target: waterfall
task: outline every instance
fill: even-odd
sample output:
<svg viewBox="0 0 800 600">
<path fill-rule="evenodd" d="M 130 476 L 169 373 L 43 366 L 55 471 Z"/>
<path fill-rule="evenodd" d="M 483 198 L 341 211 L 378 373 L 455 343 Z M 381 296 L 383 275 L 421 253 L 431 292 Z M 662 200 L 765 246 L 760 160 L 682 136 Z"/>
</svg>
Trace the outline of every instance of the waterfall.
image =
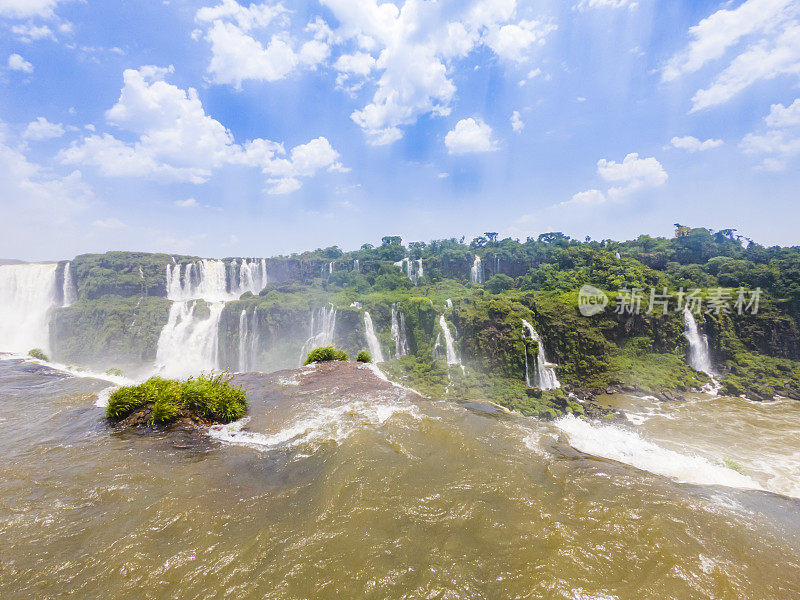
<svg viewBox="0 0 800 600">
<path fill-rule="evenodd" d="M 439 324 L 442 329 L 445 339 L 446 359 L 448 365 L 461 365 L 461 362 L 455 350 L 454 340 L 444 316 L 445 315 L 440 315 Z"/>
<path fill-rule="evenodd" d="M 71 271 L 71 263 L 69 260 L 65 265 L 63 274 L 62 295 L 62 307 L 69 307 L 75 302 L 77 295 L 77 291 L 73 279 Z"/>
<path fill-rule="evenodd" d="M 0 266 L 0 351 L 27 353 L 30 349 L 39 348 L 49 352 L 49 311 L 57 302 L 56 274 L 57 264 L 25 264 Z"/>
<path fill-rule="evenodd" d="M 424 275 L 423 263 L 421 258 L 416 261 L 417 263 L 417 269 L 414 280 L 415 282 Z"/>
<path fill-rule="evenodd" d="M 236 300 L 246 292 L 257 294 L 267 286 L 266 259 L 242 259 L 238 262 L 232 262 L 229 270 L 222 260 L 204 259 L 193 263 L 166 265 L 167 299 L 175 301 L 184 301 L 198 299 L 210 301 L 223 301 Z"/>
<path fill-rule="evenodd" d="M 391 330 L 392 338 L 395 342 L 395 357 L 398 358 L 408 355 L 410 351 L 407 339 L 404 314 L 396 309 L 396 305 L 393 305 L 391 311 L 391 316 L 392 320 L 391 325 Z"/>
<path fill-rule="evenodd" d="M 424 271 L 422 259 L 417 259 L 413 261 L 408 258 L 401 259 L 403 260 L 392 263 L 402 271 L 412 282 L 416 284 L 419 278 L 424 275 Z"/>
<path fill-rule="evenodd" d="M 360 264 L 358 259 L 354 259 L 353 268 L 354 271 L 356 272 L 360 272 Z"/>
<path fill-rule="evenodd" d="M 448 309 L 452 309 L 453 307 L 453 303 L 451 298 L 447 298 L 446 301 L 446 306 Z"/>
<path fill-rule="evenodd" d="M 473 264 L 470 271 L 470 280 L 472 284 L 478 285 L 482 284 L 484 280 L 483 269 L 481 258 L 477 255 L 475 255 Z"/>
<path fill-rule="evenodd" d="M 333 274 L 334 267 L 334 263 L 332 262 L 331 261 L 328 265 L 328 271 L 329 275 L 332 274 Z"/>
<path fill-rule="evenodd" d="M 713 376 L 713 371 L 708 342 L 707 336 L 700 332 L 698 325 L 692 312 L 688 308 L 684 308 L 685 336 L 689 346 L 689 363 L 695 369 Z"/>
<path fill-rule="evenodd" d="M 365 335 L 373 363 L 377 363 L 384 362 L 384 360 L 380 344 L 375 333 L 372 319 L 369 312 L 365 311 L 364 313 Z"/>
<path fill-rule="evenodd" d="M 320 308 L 312 312 L 311 317 L 309 330 L 310 336 L 301 348 L 300 357 L 300 363 L 302 364 L 310 351 L 317 347 L 324 346 L 331 346 L 334 342 L 334 337 L 336 322 L 336 309 L 332 303 L 326 307 Z"/>
<path fill-rule="evenodd" d="M 245 309 L 243 309 L 240 314 L 238 335 L 239 337 L 239 345 L 238 368 L 239 372 L 246 372 L 249 370 L 248 349 L 247 345 L 248 341 L 248 333 L 247 314 Z"/>
<path fill-rule="evenodd" d="M 203 372 L 209 372 L 218 368 L 218 334 L 220 318 L 225 304 L 223 301 L 208 302 L 208 315 L 197 314 L 200 307 L 198 299 L 189 301 L 176 301 L 171 305 L 167 324 L 163 328 L 159 337 L 156 356 L 156 371 L 167 377 L 184 378 Z"/>
<path fill-rule="evenodd" d="M 527 321 L 523 319 L 523 337 L 526 331 L 530 338 L 538 343 L 538 351 L 536 363 L 536 370 L 534 376 L 534 385 L 543 390 L 549 390 L 557 388 L 561 386 L 556 374 L 555 369 L 553 364 L 548 362 L 542 340 L 531 324 Z M 526 383 L 530 386 L 530 382 L 527 351 L 526 349 Z"/>
<path fill-rule="evenodd" d="M 266 263 L 266 259 L 251 260 L 241 259 L 239 269 L 238 288 L 234 288 L 231 284 L 231 294 L 238 297 L 247 292 L 250 292 L 256 295 L 267 286 Z"/>
</svg>

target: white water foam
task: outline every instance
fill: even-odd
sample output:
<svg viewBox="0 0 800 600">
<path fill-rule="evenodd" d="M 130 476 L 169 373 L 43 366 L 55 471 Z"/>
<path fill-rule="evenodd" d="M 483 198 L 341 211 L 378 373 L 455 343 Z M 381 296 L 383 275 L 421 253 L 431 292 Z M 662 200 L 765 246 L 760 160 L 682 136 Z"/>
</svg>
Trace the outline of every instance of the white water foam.
<svg viewBox="0 0 800 600">
<path fill-rule="evenodd" d="M 756 481 L 729 468 L 712 462 L 700 456 L 685 454 L 666 449 L 644 439 L 634 432 L 611 425 L 596 425 L 568 414 L 554 422 L 555 426 L 566 435 L 571 446 L 584 453 L 620 462 L 651 473 L 668 477 L 682 483 L 705 485 L 718 485 L 743 489 L 764 490 Z"/>
<path fill-rule="evenodd" d="M 361 429 L 380 426 L 396 415 L 407 415 L 419 421 L 422 417 L 417 406 L 409 402 L 377 403 L 373 401 L 353 401 L 334 407 L 319 407 L 309 414 L 303 415 L 282 429 L 274 433 L 261 433 L 243 430 L 250 421 L 249 417 L 224 425 L 216 425 L 209 428 L 208 432 L 211 437 L 225 443 L 244 446 L 259 450 L 269 450 L 279 447 L 293 448 L 305 444 L 317 444 L 329 441 L 340 443 Z"/>
</svg>

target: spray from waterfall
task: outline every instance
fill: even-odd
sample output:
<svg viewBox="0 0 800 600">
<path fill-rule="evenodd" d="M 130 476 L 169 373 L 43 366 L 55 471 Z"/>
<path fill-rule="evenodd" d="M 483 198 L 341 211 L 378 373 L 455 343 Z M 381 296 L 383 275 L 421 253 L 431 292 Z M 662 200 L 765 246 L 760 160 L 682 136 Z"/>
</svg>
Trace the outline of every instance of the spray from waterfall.
<svg viewBox="0 0 800 600">
<path fill-rule="evenodd" d="M 526 332 L 530 338 L 538 343 L 538 351 L 536 359 L 536 366 L 533 381 L 533 385 L 543 390 L 549 390 L 559 388 L 561 385 L 557 377 L 555 370 L 555 365 L 549 362 L 544 349 L 544 345 L 540 337 L 529 322 L 523 319 L 523 336 Z M 531 386 L 527 349 L 525 354 L 526 364 L 526 385 Z"/>
<path fill-rule="evenodd" d="M 4 351 L 24 353 L 33 348 L 42 348 L 46 353 L 50 350 L 49 337 L 50 311 L 56 305 L 57 299 L 56 273 L 58 264 L 22 264 L 0 266 L 0 351 Z"/>
<path fill-rule="evenodd" d="M 700 332 L 696 319 L 689 309 L 684 308 L 685 336 L 689 346 L 689 363 L 694 369 L 713 375 L 713 370 L 708 341 L 707 336 Z"/>
<path fill-rule="evenodd" d="M 395 358 L 408 355 L 410 351 L 406 333 L 405 321 L 405 317 L 403 313 L 397 310 L 396 305 L 393 305 L 391 309 L 391 316 L 392 320 L 391 327 L 392 338 L 395 343 Z"/>
<path fill-rule="evenodd" d="M 379 363 L 384 362 L 384 359 L 379 341 L 375 333 L 373 322 L 369 312 L 365 311 L 364 313 L 365 335 L 373 363 Z"/>
<path fill-rule="evenodd" d="M 470 280 L 472 284 L 479 285 L 484 282 L 483 268 L 481 259 L 477 254 L 474 258 L 473 264 L 470 271 Z"/>
<path fill-rule="evenodd" d="M 310 336 L 303 345 L 301 349 L 299 362 L 302 364 L 310 351 L 317 347 L 333 345 L 336 322 L 336 310 L 333 304 L 328 305 L 311 312 L 309 331 Z"/>
<path fill-rule="evenodd" d="M 62 307 L 69 307 L 77 300 L 77 290 L 73 278 L 71 268 L 71 263 L 69 260 L 65 265 L 63 274 L 62 295 Z"/>
</svg>

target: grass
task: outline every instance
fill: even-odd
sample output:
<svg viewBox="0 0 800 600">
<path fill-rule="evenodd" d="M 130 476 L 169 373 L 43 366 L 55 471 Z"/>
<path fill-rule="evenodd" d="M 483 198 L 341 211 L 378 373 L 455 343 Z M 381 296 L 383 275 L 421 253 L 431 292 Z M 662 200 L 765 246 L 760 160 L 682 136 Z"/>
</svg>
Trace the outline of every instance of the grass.
<svg viewBox="0 0 800 600">
<path fill-rule="evenodd" d="M 322 346 L 314 349 L 308 354 L 303 366 L 316 362 L 347 361 L 349 357 L 345 351 L 336 349 L 331 346 Z"/>
<path fill-rule="evenodd" d="M 108 419 L 120 420 L 148 405 L 152 405 L 151 423 L 169 423 L 180 417 L 192 413 L 213 422 L 226 423 L 243 417 L 247 409 L 247 398 L 243 388 L 230 385 L 230 376 L 225 374 L 195 377 L 185 381 L 168 380 L 158 377 L 151 378 L 139 385 L 122 387 L 111 394 L 106 412 Z"/>
<path fill-rule="evenodd" d="M 36 348 L 32 348 L 34 349 L 29 350 L 28 355 L 33 358 L 44 361 L 49 362 L 49 359 L 42 349 Z"/>
</svg>

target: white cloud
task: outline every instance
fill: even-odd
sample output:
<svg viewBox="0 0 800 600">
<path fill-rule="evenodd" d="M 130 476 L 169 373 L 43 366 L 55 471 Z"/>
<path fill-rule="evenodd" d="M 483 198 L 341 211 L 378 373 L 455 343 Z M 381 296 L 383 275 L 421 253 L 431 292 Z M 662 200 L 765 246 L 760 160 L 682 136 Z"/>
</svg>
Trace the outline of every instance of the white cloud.
<svg viewBox="0 0 800 600">
<path fill-rule="evenodd" d="M 12 27 L 12 32 L 20 41 L 27 43 L 44 39 L 47 39 L 55 41 L 55 36 L 52 31 L 47 25 L 39 26 L 29 25 L 16 25 Z"/>
<path fill-rule="evenodd" d="M 722 104 L 757 81 L 771 79 L 783 74 L 800 75 L 800 23 L 796 20 L 800 14 L 800 5 L 794 0 L 747 0 L 734 9 L 720 9 L 690 29 L 689 33 L 692 40 L 685 49 L 667 62 L 662 71 L 662 81 L 673 81 L 685 74 L 697 71 L 710 62 L 723 58 L 728 51 L 747 40 L 743 48 L 738 48 L 734 57 L 712 82 L 709 87 L 698 91 L 692 99 L 692 112 Z"/>
<path fill-rule="evenodd" d="M 638 153 L 631 153 L 626 156 L 621 163 L 604 159 L 600 159 L 597 164 L 597 172 L 605 181 L 618 184 L 611 187 L 605 192 L 596 189 L 592 189 L 577 193 L 570 200 L 560 203 L 564 205 L 598 205 L 609 201 L 614 202 L 621 202 L 637 191 L 658 188 L 667 182 L 668 175 L 659 161 L 652 157 L 648 158 L 639 158 Z"/>
<path fill-rule="evenodd" d="M 37 141 L 56 138 L 63 136 L 65 132 L 63 125 L 51 123 L 44 117 L 39 117 L 35 120 L 28 124 L 22 135 L 25 140 Z"/>
<path fill-rule="evenodd" d="M 301 66 L 313 67 L 326 60 L 330 53 L 329 45 L 322 39 L 328 34 L 322 27 L 309 25 L 315 37 L 301 44 L 288 33 L 288 12 L 282 5 L 254 4 L 244 7 L 234 0 L 224 0 L 219 6 L 201 8 L 196 14 L 196 21 L 207 29 L 204 36 L 211 46 L 212 57 L 208 67 L 215 83 L 231 84 L 240 89 L 242 81 L 249 80 L 273 82 L 284 78 Z M 278 29 L 277 33 L 269 34 L 264 30 L 273 23 Z M 196 37 L 203 34 L 199 30 Z"/>
<path fill-rule="evenodd" d="M 702 141 L 692 136 L 685 136 L 683 137 L 673 137 L 670 142 L 673 147 L 685 150 L 691 153 L 712 149 L 723 145 L 723 141 L 718 139 L 709 139 Z"/>
<path fill-rule="evenodd" d="M 300 186 L 299 178 L 311 177 L 324 168 L 330 171 L 345 170 L 338 161 L 339 155 L 325 138 L 321 137 L 294 148 L 287 154 L 282 144 L 259 138 L 240 144 L 236 143 L 231 133 L 218 121 L 206 114 L 195 89 L 184 90 L 164 81 L 173 70 L 144 65 L 138 70 L 129 69 L 123 73 L 124 85 L 119 100 L 104 116 L 109 123 L 137 136 L 133 143 L 125 142 L 108 133 L 90 135 L 61 151 L 60 158 L 64 163 L 97 166 L 103 175 L 111 177 L 147 177 L 157 180 L 202 183 L 208 180 L 216 169 L 230 165 L 241 165 L 259 168 L 267 177 L 272 189 L 296 189 Z"/>
<path fill-rule="evenodd" d="M 800 125 L 800 97 L 789 106 L 785 107 L 781 104 L 775 104 L 771 106 L 770 114 L 765 119 L 766 124 L 770 127 L 775 128 L 779 128 Z"/>
<path fill-rule="evenodd" d="M 634 0 L 581 0 L 577 6 L 579 10 L 602 8 L 614 8 L 614 9 L 627 7 L 627 8 L 632 9 L 638 6 L 638 2 Z"/>
<path fill-rule="evenodd" d="M 60 0 L 0 0 L 0 16 L 4 17 L 19 18 L 39 17 L 48 18 L 53 16 L 53 10 Z"/>
<path fill-rule="evenodd" d="M 198 207 L 199 205 L 196 199 L 192 197 L 182 200 L 175 200 L 174 203 L 175 206 L 183 208 L 191 208 Z"/>
<path fill-rule="evenodd" d="M 764 119 L 765 123 L 769 129 L 758 133 L 754 132 L 746 135 L 739 144 L 745 154 L 764 157 L 758 168 L 769 171 L 779 171 L 784 169 L 792 158 L 800 153 L 800 98 L 788 107 L 778 104 L 772 106 L 770 112 Z"/>
<path fill-rule="evenodd" d="M 521 120 L 521 116 L 519 111 L 515 110 L 512 114 L 510 121 L 512 128 L 515 132 L 520 132 L 525 128 L 525 123 Z"/>
<path fill-rule="evenodd" d="M 8 66 L 11 70 L 16 71 L 28 73 L 32 73 L 34 69 L 33 65 L 29 62 L 24 59 L 21 55 L 14 53 L 9 56 L 8 61 Z"/>
<path fill-rule="evenodd" d="M 453 129 L 445 135 L 445 144 L 450 154 L 459 154 L 485 152 L 493 151 L 497 149 L 496 143 L 492 139 L 492 131 L 491 127 L 480 119 L 467 118 L 459 121 Z"/>
<path fill-rule="evenodd" d="M 374 87 L 370 100 L 350 116 L 363 129 L 371 145 L 390 144 L 403 136 L 402 127 L 414 123 L 422 114 L 449 115 L 456 88 L 450 74 L 452 63 L 479 47 L 485 47 L 502 59 L 515 63 L 524 61 L 555 27 L 546 22 L 516 17 L 517 0 L 443 0 L 439 3 L 408 0 L 399 5 L 381 0 L 318 0 L 333 16 L 334 28 L 320 16 L 305 27 L 304 33 L 313 38 L 301 41 L 293 31 L 287 14 L 279 4 L 256 27 L 249 12 L 243 17 L 241 11 L 267 11 L 267 4 L 251 5 L 248 10 L 229 0 L 219 6 L 198 11 L 197 20 L 203 29 L 195 37 L 203 36 L 211 44 L 212 56 L 208 69 L 216 83 L 228 83 L 238 87 L 246 80 L 277 81 L 303 68 L 315 68 L 327 64 L 331 54 L 340 53 L 332 65 L 338 87 L 353 95 L 368 85 Z"/>
<path fill-rule="evenodd" d="M 113 217 L 109 217 L 109 218 L 97 220 L 92 221 L 91 225 L 98 228 L 107 229 L 120 229 L 125 227 L 125 225 L 122 221 L 117 218 Z"/>
</svg>

